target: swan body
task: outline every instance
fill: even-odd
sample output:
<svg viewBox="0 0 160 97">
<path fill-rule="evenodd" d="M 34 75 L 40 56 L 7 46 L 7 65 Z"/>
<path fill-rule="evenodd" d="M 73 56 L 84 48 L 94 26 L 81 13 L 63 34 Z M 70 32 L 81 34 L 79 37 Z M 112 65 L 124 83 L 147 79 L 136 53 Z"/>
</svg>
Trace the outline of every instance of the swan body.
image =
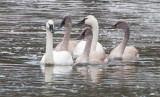
<svg viewBox="0 0 160 97">
<path fill-rule="evenodd" d="M 68 46 L 68 50 L 71 54 L 72 56 L 73 54 L 73 52 L 79 42 L 77 41 L 70 40 Z M 59 50 L 62 44 L 62 42 L 59 43 L 59 45 L 58 43 L 56 47 L 55 50 Z"/>
<path fill-rule="evenodd" d="M 93 51 L 95 52 L 91 52 L 89 56 L 90 60 L 90 63 L 93 63 L 96 64 L 94 63 L 99 64 L 107 64 L 108 63 L 107 59 L 108 59 L 106 56 L 105 51 Z M 104 61 L 105 60 L 107 61 Z"/>
<path fill-rule="evenodd" d="M 74 57 L 73 58 L 75 59 L 80 55 L 83 53 L 86 43 L 87 42 L 83 40 L 79 42 L 74 50 L 73 55 L 74 53 Z M 103 52 L 104 51 L 102 45 L 98 42 L 97 41 L 96 51 L 99 52 Z"/>
<path fill-rule="evenodd" d="M 66 51 L 53 51 L 53 55 L 54 63 L 58 65 L 69 65 L 73 64 L 73 60 L 71 55 L 70 52 Z"/>
<path fill-rule="evenodd" d="M 138 60 L 139 58 L 138 50 L 133 46 L 126 46 L 126 47 L 123 54 L 122 53 L 122 57 L 121 58 L 121 53 L 119 51 L 119 46 L 118 46 L 112 50 L 109 56 L 110 59 L 117 59 L 130 60 Z"/>
<path fill-rule="evenodd" d="M 139 51 L 133 46 L 127 46 L 127 43 L 129 39 L 130 31 L 129 27 L 127 23 L 123 21 L 119 21 L 119 22 L 114 25 L 113 25 L 111 29 L 119 28 L 124 30 L 125 31 L 125 35 L 122 42 L 115 48 L 112 50 L 109 56 L 109 58 L 114 60 L 115 59 L 130 60 L 135 60 L 139 59 Z"/>
<path fill-rule="evenodd" d="M 82 54 L 77 57 L 76 62 L 77 63 L 85 63 L 98 64 L 103 64 L 103 63 L 107 64 L 108 62 L 107 57 L 105 61 L 100 61 L 103 60 L 105 60 L 100 58 L 105 57 L 107 56 L 105 54 L 100 52 L 99 54 L 103 56 L 96 55 L 99 53 L 95 52 L 93 52 L 89 54 L 89 56 L 88 60 L 86 56 Z M 102 60 L 100 60 L 100 59 L 101 59 Z"/>
<path fill-rule="evenodd" d="M 69 65 L 73 64 L 73 60 L 71 55 L 70 52 L 66 51 L 53 51 L 53 62 L 55 62 L 51 64 L 62 65 Z M 45 63 L 45 54 L 42 58 L 41 63 Z"/>
<path fill-rule="evenodd" d="M 46 24 L 46 52 L 43 56 L 40 63 L 52 64 L 61 65 L 69 65 L 73 64 L 73 60 L 71 54 L 67 51 L 56 51 L 54 50 L 53 52 L 53 37 L 51 32 L 53 32 L 52 29 L 53 31 L 53 26 L 54 24 L 52 20 L 49 20 Z"/>
<path fill-rule="evenodd" d="M 83 19 L 83 20 L 78 23 L 81 24 L 86 24 L 91 26 L 92 28 L 93 36 L 91 46 L 91 50 L 90 48 L 91 53 L 90 53 L 91 55 L 93 51 L 94 54 L 98 55 L 97 58 L 98 58 L 102 61 L 104 61 L 104 60 L 106 57 L 105 53 L 102 46 L 98 41 L 99 28 L 97 20 L 94 16 L 90 15 L 88 15 L 88 16 Z M 86 41 L 83 41 L 79 42 L 73 53 L 73 57 L 76 58 L 83 53 L 85 47 Z M 97 53 L 99 53 L 99 54 L 95 54 Z"/>
</svg>

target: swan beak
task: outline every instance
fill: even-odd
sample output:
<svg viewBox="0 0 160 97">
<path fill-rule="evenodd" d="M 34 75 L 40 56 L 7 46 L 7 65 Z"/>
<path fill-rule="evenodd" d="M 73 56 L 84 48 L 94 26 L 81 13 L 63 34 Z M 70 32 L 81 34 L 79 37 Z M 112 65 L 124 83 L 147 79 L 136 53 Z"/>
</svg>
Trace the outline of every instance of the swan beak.
<svg viewBox="0 0 160 97">
<path fill-rule="evenodd" d="M 78 40 L 83 39 L 85 36 L 85 30 L 84 33 L 83 31 L 77 39 Z"/>
<path fill-rule="evenodd" d="M 65 24 L 65 19 L 63 19 L 61 23 L 58 27 L 58 29 L 62 28 Z"/>
<path fill-rule="evenodd" d="M 54 33 L 53 25 L 50 25 L 50 29 L 51 33 Z"/>
<path fill-rule="evenodd" d="M 85 17 L 84 19 L 77 23 L 78 24 L 84 24 L 86 19 Z"/>
<path fill-rule="evenodd" d="M 116 25 L 114 25 L 108 28 L 109 29 L 116 29 L 117 28 Z"/>
</svg>

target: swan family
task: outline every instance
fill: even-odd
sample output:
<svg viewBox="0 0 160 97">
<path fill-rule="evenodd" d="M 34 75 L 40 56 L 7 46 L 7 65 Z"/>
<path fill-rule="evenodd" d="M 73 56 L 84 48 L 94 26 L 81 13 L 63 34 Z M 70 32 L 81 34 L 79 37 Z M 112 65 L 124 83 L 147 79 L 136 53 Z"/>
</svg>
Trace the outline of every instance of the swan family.
<svg viewBox="0 0 160 97">
<path fill-rule="evenodd" d="M 109 28 L 110 29 L 123 29 L 124 33 L 124 37 L 121 43 L 111 51 L 108 57 L 107 56 L 104 50 L 102 45 L 98 41 L 99 27 L 97 19 L 92 15 L 89 15 L 87 16 L 79 22 L 76 24 L 81 24 L 81 25 L 85 24 L 89 26 L 84 28 L 83 31 L 77 39 L 85 39 L 80 41 L 76 40 L 70 40 L 70 33 L 72 29 L 72 24 L 71 17 L 69 16 L 64 16 L 61 23 L 58 28 L 59 29 L 64 26 L 65 26 L 65 33 L 63 39 L 60 43 L 58 43 L 54 50 L 53 47 L 53 35 L 57 33 L 54 30 L 54 24 L 53 20 L 49 20 L 46 24 L 46 49 L 45 53 L 42 58 L 40 63 L 50 64 L 63 65 L 71 65 L 75 62 L 76 63 L 81 63 L 106 64 L 110 61 L 109 60 L 113 61 L 116 60 L 138 60 L 139 58 L 139 53 L 137 49 L 133 46 L 127 46 L 130 34 L 130 30 L 128 24 L 124 21 L 120 21 L 118 22 L 114 25 Z"/>
</svg>

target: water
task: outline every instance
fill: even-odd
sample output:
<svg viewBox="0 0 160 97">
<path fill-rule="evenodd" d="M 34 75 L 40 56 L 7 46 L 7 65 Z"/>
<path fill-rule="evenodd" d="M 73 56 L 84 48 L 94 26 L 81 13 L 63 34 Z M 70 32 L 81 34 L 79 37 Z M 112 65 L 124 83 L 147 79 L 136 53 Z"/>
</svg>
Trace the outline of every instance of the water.
<svg viewBox="0 0 160 97">
<path fill-rule="evenodd" d="M 126 97 L 124 96 L 132 97 L 139 96 L 143 97 L 154 96 L 160 96 L 160 48 L 160 33 L 160 14 L 159 10 L 160 2 L 157 0 L 96 0 L 75 0 L 77 1 L 55 0 L 1 0 L 0 3 L 0 96 L 5 97 L 14 96 L 12 97 L 21 96 L 27 97 L 30 96 L 56 96 L 60 97 L 65 96 L 69 97 L 74 96 L 89 96 L 94 97 L 109 96 Z M 124 62 L 111 62 L 108 64 L 93 65 L 89 64 L 72 66 L 56 66 L 40 65 L 39 62 L 45 51 L 45 24 L 48 19 L 53 19 L 57 28 L 61 21 L 61 20 L 64 15 L 71 15 L 72 17 L 73 27 L 71 36 L 74 41 L 86 25 L 74 25 L 79 21 L 89 14 L 94 15 L 98 20 L 100 28 L 99 42 L 102 44 L 107 54 L 117 45 L 121 42 L 124 33 L 120 30 L 107 30 L 108 26 L 115 24 L 118 20 L 123 20 L 129 23 L 131 31 L 130 39 L 128 45 L 133 45 L 140 51 L 140 58 L 138 61 Z M 54 35 L 54 46 L 62 40 L 64 28 L 56 31 L 56 35 Z"/>
</svg>

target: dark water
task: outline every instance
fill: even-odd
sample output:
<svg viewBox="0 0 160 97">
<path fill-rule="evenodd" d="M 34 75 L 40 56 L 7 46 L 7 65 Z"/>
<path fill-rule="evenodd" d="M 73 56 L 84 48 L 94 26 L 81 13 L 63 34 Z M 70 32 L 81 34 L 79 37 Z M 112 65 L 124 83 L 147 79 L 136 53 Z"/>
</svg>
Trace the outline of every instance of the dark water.
<svg viewBox="0 0 160 97">
<path fill-rule="evenodd" d="M 56 96 L 60 97 L 65 96 L 69 97 L 76 96 L 80 96 L 84 97 L 88 96 L 95 97 L 109 97 L 113 96 L 122 97 L 136 97 L 134 96 L 147 97 L 160 96 L 160 25 L 160 0 L 92 0 L 82 0 L 84 1 L 76 0 L 77 1 L 55 0 L 1 0 L 0 3 L 0 96 L 3 97 L 18 97 L 39 96 L 43 97 L 48 96 Z M 117 45 L 121 42 L 123 36 L 123 32 L 119 30 L 107 30 L 108 26 L 115 24 L 118 20 L 123 20 L 129 23 L 131 31 L 130 39 L 128 44 L 133 45 L 140 51 L 140 60 L 126 63 L 124 62 L 110 62 L 109 64 L 101 65 L 93 65 L 89 64 L 85 65 L 67 66 L 50 66 L 40 65 L 39 62 L 45 51 L 45 24 L 48 19 L 53 19 L 57 28 L 61 20 L 64 15 L 71 15 L 73 24 L 75 24 L 89 14 L 94 15 L 98 20 L 100 28 L 99 42 L 102 43 L 107 54 Z M 73 25 L 71 36 L 74 41 L 81 31 L 86 26 Z M 54 46 L 60 41 L 62 40 L 64 29 L 60 30 L 57 30 L 54 36 Z"/>
</svg>

